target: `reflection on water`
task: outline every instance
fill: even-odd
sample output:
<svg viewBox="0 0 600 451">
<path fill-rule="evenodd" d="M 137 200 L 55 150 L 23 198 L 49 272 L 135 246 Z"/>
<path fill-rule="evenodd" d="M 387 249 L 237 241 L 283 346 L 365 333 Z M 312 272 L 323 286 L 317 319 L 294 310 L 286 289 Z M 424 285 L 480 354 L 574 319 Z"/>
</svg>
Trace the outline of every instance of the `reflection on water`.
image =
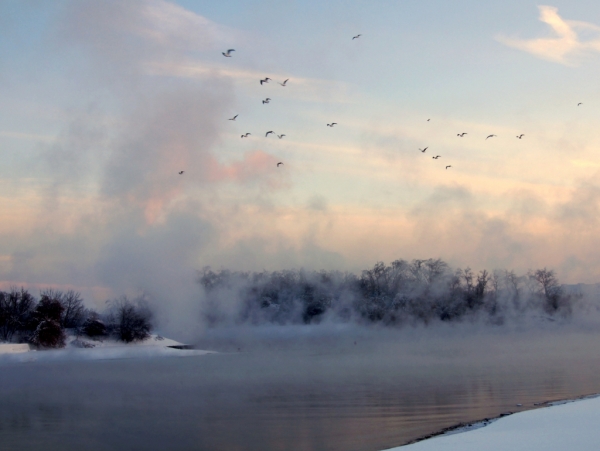
<svg viewBox="0 0 600 451">
<path fill-rule="evenodd" d="M 199 357 L 140 359 L 104 361 L 75 361 L 0 364 L 0 450 L 30 450 L 286 450 L 379 450 L 395 446 L 450 425 L 518 410 L 517 402 L 529 408 L 536 401 L 571 397 L 600 391 L 600 361 L 596 334 L 555 333 L 524 337 L 489 336 L 441 337 L 425 340 L 403 337 L 368 338 L 342 337 L 288 342 L 284 345 L 248 346 L 236 351 Z"/>
</svg>

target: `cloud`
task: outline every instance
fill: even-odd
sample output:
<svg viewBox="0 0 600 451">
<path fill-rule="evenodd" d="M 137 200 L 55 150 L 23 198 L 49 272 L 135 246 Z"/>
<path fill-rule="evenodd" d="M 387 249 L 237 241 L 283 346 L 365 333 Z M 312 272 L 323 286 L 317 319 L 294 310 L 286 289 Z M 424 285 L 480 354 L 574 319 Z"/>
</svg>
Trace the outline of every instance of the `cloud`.
<svg viewBox="0 0 600 451">
<path fill-rule="evenodd" d="M 57 28 L 57 34 L 60 43 L 65 43 L 81 50 L 81 59 L 91 61 L 93 69 L 93 76 L 106 80 L 111 88 L 118 88 L 124 85 L 128 88 L 135 86 L 146 72 L 145 66 L 150 62 L 165 62 L 178 60 L 184 56 L 214 48 L 217 42 L 222 42 L 232 38 L 233 33 L 201 16 L 172 3 L 161 0 L 130 0 L 125 2 L 117 0 L 109 0 L 98 2 L 91 0 L 71 0 L 65 9 L 66 13 Z"/>
<path fill-rule="evenodd" d="M 543 59 L 566 65 L 575 65 L 577 60 L 592 53 L 600 53 L 600 27 L 586 22 L 565 20 L 559 16 L 557 7 L 540 5 L 539 8 L 541 21 L 549 25 L 554 32 L 554 36 L 534 39 L 522 39 L 499 36 L 495 39 L 506 45 L 532 54 Z M 591 32 L 592 38 L 583 41 L 578 31 Z"/>
</svg>

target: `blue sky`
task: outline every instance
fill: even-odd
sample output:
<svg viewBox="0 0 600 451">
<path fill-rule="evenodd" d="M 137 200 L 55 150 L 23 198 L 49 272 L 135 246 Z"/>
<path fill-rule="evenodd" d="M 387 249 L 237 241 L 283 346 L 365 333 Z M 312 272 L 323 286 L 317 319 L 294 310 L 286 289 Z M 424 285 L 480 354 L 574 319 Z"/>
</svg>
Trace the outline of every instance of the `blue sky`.
<svg viewBox="0 0 600 451">
<path fill-rule="evenodd" d="M 0 284 L 75 287 L 97 300 L 122 293 L 155 292 L 193 280 L 195 270 L 207 265 L 253 270 L 301 267 L 358 270 L 381 260 L 439 257 L 462 267 L 525 270 L 551 266 L 567 282 L 597 282 L 600 278 L 600 260 L 596 254 L 600 187 L 597 183 L 600 103 L 597 75 L 600 64 L 600 3 L 589 1 L 556 2 L 546 5 L 513 1 L 322 1 L 316 2 L 234 1 L 30 1 L 4 1 L 0 6 L 0 146 L 3 154 L 0 169 Z M 221 56 L 227 48 L 235 48 L 232 59 Z M 274 80 L 262 87 L 258 80 L 268 76 Z M 286 137 L 263 136 L 269 129 Z"/>
</svg>

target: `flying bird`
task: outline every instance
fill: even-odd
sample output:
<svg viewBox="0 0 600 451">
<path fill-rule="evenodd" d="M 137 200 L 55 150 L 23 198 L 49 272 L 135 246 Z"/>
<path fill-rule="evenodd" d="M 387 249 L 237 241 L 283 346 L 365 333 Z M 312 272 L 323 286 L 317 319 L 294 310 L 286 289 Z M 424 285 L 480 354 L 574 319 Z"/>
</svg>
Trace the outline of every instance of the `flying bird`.
<svg viewBox="0 0 600 451">
<path fill-rule="evenodd" d="M 359 34 L 355 36 L 352 38 L 352 40 L 357 39 L 363 35 Z"/>
<path fill-rule="evenodd" d="M 247 138 L 251 133 L 248 132 L 242 135 L 241 134 L 241 138 Z"/>
<path fill-rule="evenodd" d="M 579 105 L 576 106 L 579 106 L 583 104 L 581 102 L 577 104 Z"/>
<path fill-rule="evenodd" d="M 333 122 L 331 124 L 327 124 L 328 127 L 334 127 L 332 126 L 337 125 L 337 123 Z"/>
<path fill-rule="evenodd" d="M 521 138 L 525 135 L 523 134 L 516 136 L 518 139 L 523 139 Z"/>
<path fill-rule="evenodd" d="M 274 133 L 273 131 L 268 131 L 267 133 L 266 131 L 265 137 L 268 137 L 268 135 Z"/>
<path fill-rule="evenodd" d="M 279 139 L 281 139 L 285 136 L 287 135 L 283 134 L 280 134 L 282 135 L 277 135 Z"/>
<path fill-rule="evenodd" d="M 463 136 L 467 134 L 468 133 L 464 132 L 462 133 L 457 134 L 458 137 L 465 137 Z"/>
<path fill-rule="evenodd" d="M 445 168 L 447 169 L 453 167 L 451 165 L 447 165 Z"/>
<path fill-rule="evenodd" d="M 264 78 L 266 79 L 261 79 L 260 82 L 261 86 L 264 83 L 268 83 L 271 79 L 268 77 Z"/>
<path fill-rule="evenodd" d="M 432 159 L 437 159 L 441 157 L 442 156 L 437 155 L 435 156 L 433 156 Z"/>
<path fill-rule="evenodd" d="M 269 103 L 271 99 L 269 98 L 267 98 L 261 102 L 264 104 L 268 104 Z"/>
<path fill-rule="evenodd" d="M 240 114 L 236 114 L 236 115 L 228 120 L 233 121 L 237 120 L 236 119 L 239 115 Z"/>
<path fill-rule="evenodd" d="M 178 174 L 181 175 L 185 172 L 182 170 L 181 172 L 180 170 Z"/>
<path fill-rule="evenodd" d="M 492 134 L 490 136 L 489 134 L 486 138 L 486 140 L 493 137 L 495 137 L 498 135 Z"/>
<path fill-rule="evenodd" d="M 287 79 L 282 83 L 278 83 L 282 86 L 285 87 L 287 82 L 289 79 Z"/>
<path fill-rule="evenodd" d="M 227 52 L 222 52 L 222 54 L 226 57 L 232 57 L 231 52 L 235 51 L 235 49 L 228 49 Z"/>
<path fill-rule="evenodd" d="M 430 121 L 430 119 L 427 119 L 427 121 Z"/>
<path fill-rule="evenodd" d="M 424 153 L 428 148 L 428 147 L 423 148 L 425 149 L 421 149 L 419 148 L 420 151 Z"/>
<path fill-rule="evenodd" d="M 277 165 L 278 168 L 279 166 L 285 164 L 281 162 L 278 162 Z"/>
</svg>

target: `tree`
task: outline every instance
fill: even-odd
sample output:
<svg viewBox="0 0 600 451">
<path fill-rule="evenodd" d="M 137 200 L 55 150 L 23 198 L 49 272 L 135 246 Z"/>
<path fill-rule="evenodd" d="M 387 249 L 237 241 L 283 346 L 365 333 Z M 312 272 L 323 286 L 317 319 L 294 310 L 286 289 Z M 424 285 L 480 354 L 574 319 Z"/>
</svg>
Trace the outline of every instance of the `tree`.
<svg viewBox="0 0 600 451">
<path fill-rule="evenodd" d="M 58 290 L 48 289 L 41 292 L 41 297 L 57 301 L 63 306 L 63 312 L 60 319 L 61 328 L 75 328 L 81 326 L 85 318 L 85 308 L 80 293 L 72 290 L 69 290 L 65 292 Z"/>
<path fill-rule="evenodd" d="M 19 291 L 15 288 L 11 288 L 10 292 L 0 292 L 0 340 L 7 341 L 11 341 L 16 333 L 26 330 L 35 303 L 35 299 L 28 291 L 23 288 Z"/>
<path fill-rule="evenodd" d="M 115 302 L 113 318 L 115 331 L 119 339 L 127 343 L 144 340 L 150 336 L 151 326 L 151 312 L 141 300 L 134 304 L 126 296 Z"/>
<path fill-rule="evenodd" d="M 539 292 L 542 297 L 544 304 L 544 308 L 548 313 L 552 314 L 563 308 L 566 312 L 570 311 L 569 297 L 563 296 L 563 291 L 553 270 L 544 269 L 539 269 L 529 275 L 531 279 L 537 283 Z"/>
</svg>

